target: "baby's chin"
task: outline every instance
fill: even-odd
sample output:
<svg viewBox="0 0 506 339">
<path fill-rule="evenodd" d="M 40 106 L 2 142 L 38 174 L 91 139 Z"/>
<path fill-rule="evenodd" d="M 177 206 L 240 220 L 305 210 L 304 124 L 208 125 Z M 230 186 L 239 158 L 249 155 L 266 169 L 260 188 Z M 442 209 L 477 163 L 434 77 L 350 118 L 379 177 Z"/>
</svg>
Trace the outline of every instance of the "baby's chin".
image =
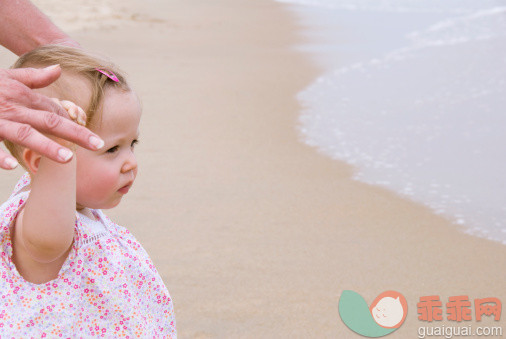
<svg viewBox="0 0 506 339">
<path fill-rule="evenodd" d="M 117 206 L 118 206 L 122 199 L 122 197 L 120 197 L 113 200 L 106 202 L 100 202 L 88 201 L 81 203 L 78 202 L 76 205 L 76 210 L 80 210 L 84 208 L 95 209 L 101 209 L 105 210 L 107 209 L 111 209 Z"/>
</svg>

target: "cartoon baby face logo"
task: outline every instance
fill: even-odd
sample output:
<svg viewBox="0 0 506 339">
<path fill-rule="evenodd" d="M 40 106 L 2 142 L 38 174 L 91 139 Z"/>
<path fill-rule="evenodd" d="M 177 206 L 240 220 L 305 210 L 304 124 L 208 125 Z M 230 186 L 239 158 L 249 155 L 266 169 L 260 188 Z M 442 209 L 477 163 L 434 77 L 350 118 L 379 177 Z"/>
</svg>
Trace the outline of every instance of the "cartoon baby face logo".
<svg viewBox="0 0 506 339">
<path fill-rule="evenodd" d="M 339 303 L 339 312 L 342 320 L 353 331 L 361 335 L 369 337 L 382 337 L 394 331 L 401 326 L 405 319 L 407 314 L 407 303 L 405 297 L 397 291 L 388 291 L 381 293 L 375 299 L 368 308 L 366 301 L 357 293 L 346 289 L 341 295 Z"/>
<path fill-rule="evenodd" d="M 371 304 L 370 311 L 376 323 L 385 328 L 398 328 L 404 322 L 407 312 L 407 304 L 404 296 L 397 292 L 393 291 L 387 291 L 380 294 Z"/>
</svg>

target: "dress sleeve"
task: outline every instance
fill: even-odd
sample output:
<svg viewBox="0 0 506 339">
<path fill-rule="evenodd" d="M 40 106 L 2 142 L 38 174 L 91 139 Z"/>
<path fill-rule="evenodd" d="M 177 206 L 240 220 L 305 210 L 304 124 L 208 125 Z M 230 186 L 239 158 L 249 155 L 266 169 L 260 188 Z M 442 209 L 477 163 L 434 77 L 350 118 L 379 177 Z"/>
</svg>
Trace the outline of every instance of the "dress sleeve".
<svg viewBox="0 0 506 339">
<path fill-rule="evenodd" d="M 11 237 L 11 232 L 18 214 L 26 202 L 29 195 L 29 191 L 19 191 L 15 192 L 0 208 L 0 263 L 2 271 L 7 272 L 12 275 L 11 279 L 17 280 L 22 278 L 16 268 L 12 258 L 13 251 Z M 77 217 L 74 228 L 74 239 L 71 250 L 65 262 L 60 270 L 60 274 L 71 268 L 73 262 L 77 256 L 81 243 L 82 237 L 80 233 L 79 222 Z"/>
<path fill-rule="evenodd" d="M 12 255 L 11 230 L 18 214 L 24 205 L 29 195 L 28 191 L 12 195 L 0 208 L 0 247 L 2 259 L 2 264 L 10 264 Z"/>
</svg>

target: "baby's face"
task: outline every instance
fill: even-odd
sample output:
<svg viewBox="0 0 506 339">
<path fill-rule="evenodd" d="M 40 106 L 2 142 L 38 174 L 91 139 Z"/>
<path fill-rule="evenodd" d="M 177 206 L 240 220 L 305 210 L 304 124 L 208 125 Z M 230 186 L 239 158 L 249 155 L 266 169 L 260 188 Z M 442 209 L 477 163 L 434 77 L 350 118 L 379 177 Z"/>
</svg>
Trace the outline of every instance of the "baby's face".
<svg viewBox="0 0 506 339">
<path fill-rule="evenodd" d="M 105 144 L 103 148 L 97 151 L 91 151 L 78 147 L 76 152 L 77 160 L 77 204 L 83 207 L 106 209 L 114 207 L 119 204 L 124 194 L 126 194 L 136 178 L 137 170 L 137 162 L 134 153 L 134 147 L 139 136 L 139 126 L 141 115 L 141 107 L 138 99 L 132 91 L 125 91 L 118 89 L 108 88 L 105 92 L 100 111 L 101 123 L 99 127 L 93 130 L 97 134 L 104 140 Z"/>
</svg>

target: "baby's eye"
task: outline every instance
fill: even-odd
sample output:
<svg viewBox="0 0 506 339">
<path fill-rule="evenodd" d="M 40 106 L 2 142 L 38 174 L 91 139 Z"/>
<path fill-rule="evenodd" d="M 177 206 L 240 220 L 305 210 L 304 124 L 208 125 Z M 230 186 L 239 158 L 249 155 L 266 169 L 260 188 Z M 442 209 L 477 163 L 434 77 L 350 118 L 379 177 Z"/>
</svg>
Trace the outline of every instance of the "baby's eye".
<svg viewBox="0 0 506 339">
<path fill-rule="evenodd" d="M 132 148 L 136 146 L 135 145 L 139 143 L 140 142 L 136 139 L 132 141 L 131 146 Z"/>
<path fill-rule="evenodd" d="M 118 150 L 118 146 L 115 146 L 111 148 L 106 151 L 108 153 L 113 153 Z"/>
</svg>

